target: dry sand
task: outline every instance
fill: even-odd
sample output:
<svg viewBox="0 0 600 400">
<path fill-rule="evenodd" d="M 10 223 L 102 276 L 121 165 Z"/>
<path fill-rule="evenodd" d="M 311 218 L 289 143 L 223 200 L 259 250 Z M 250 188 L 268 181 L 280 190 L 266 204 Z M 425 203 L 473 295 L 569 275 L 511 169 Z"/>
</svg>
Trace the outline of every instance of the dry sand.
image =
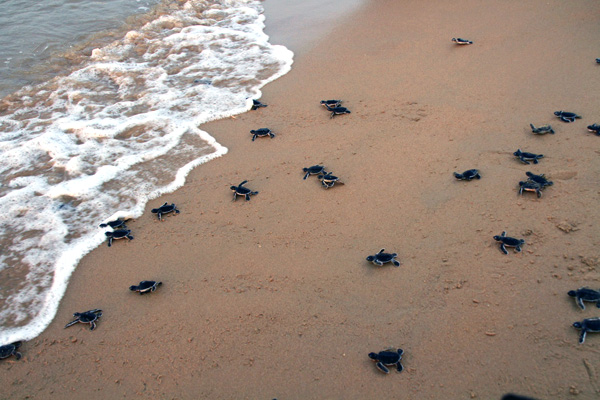
<svg viewBox="0 0 600 400">
<path fill-rule="evenodd" d="M 230 153 L 195 170 L 181 190 L 150 203 L 146 215 L 130 224 L 136 240 L 94 250 L 77 268 L 54 322 L 40 337 L 22 345 L 23 360 L 2 362 L 0 398 L 47 398 L 272 399 L 499 399 L 505 392 L 515 392 L 543 399 L 596 399 L 600 394 L 600 335 L 591 334 L 582 346 L 572 322 L 600 315 L 592 303 L 582 312 L 565 292 L 583 286 L 600 287 L 598 188 L 600 138 L 586 131 L 586 125 L 600 121 L 600 68 L 593 60 L 599 56 L 600 6 L 597 1 L 500 1 L 464 0 L 437 2 L 377 0 L 338 24 L 333 32 L 295 61 L 292 72 L 264 88 L 263 100 L 270 107 L 204 126 Z M 367 354 L 391 346 L 404 348 L 404 373 L 378 373 Z M 547 174 L 554 183 L 539 200 L 534 194 L 517 195 L 517 184 L 528 171 Z M 303 182 L 301 169 L 321 162 L 346 183 L 325 191 L 313 176 Z M 63 330 L 73 312 L 99 307 L 105 311 L 94 333 L 81 324 Z M 527 241 L 521 253 L 502 254 L 492 237 L 504 231 Z M 364 259 L 381 248 L 399 253 L 402 267 L 376 267 Z M 330 119 L 318 100 L 340 97 L 353 113 Z M 165 284 L 150 296 L 136 296 L 126 287 L 143 279 L 160 279 Z M 260 191 L 250 202 L 232 202 L 229 186 L 247 179 L 249 188 Z M 177 203 L 182 213 L 159 222 L 148 210 L 167 201 Z M 538 165 L 523 165 L 511 154 L 518 148 L 546 155 Z M 470 182 L 455 181 L 451 173 L 478 167 L 483 179 Z M 584 119 L 566 125 L 552 115 L 557 109 L 578 112 Z M 528 123 L 554 125 L 556 135 L 532 136 Z M 278 136 L 252 141 L 248 130 L 269 126 Z M 473 46 L 454 46 L 449 39 L 459 36 L 474 40 Z"/>
</svg>

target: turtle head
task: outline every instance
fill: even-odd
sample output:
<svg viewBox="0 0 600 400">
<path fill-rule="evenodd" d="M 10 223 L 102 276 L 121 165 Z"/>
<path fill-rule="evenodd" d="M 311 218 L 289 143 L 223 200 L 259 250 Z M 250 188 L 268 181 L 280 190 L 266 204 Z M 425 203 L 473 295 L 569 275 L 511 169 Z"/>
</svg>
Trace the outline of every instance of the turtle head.
<svg viewBox="0 0 600 400">
<path fill-rule="evenodd" d="M 493 240 L 500 241 L 502 240 L 502 237 L 498 235 L 495 235 L 493 238 L 495 239 Z"/>
<path fill-rule="evenodd" d="M 463 174 L 462 174 L 455 172 L 454 171 L 454 176 L 456 179 L 460 179 L 464 177 Z"/>
<path fill-rule="evenodd" d="M 234 191 L 238 188 L 235 186 L 230 186 L 230 189 Z"/>
<path fill-rule="evenodd" d="M 582 327 L 582 323 L 580 322 L 574 322 L 573 324 L 573 328 L 574 327 L 578 329 L 581 329 Z"/>
<path fill-rule="evenodd" d="M 562 110 L 560 111 L 555 111 L 554 114 L 556 116 L 560 116 L 563 112 Z"/>
<path fill-rule="evenodd" d="M 517 151 L 512 154 L 515 156 L 520 156 L 522 153 L 521 149 L 518 149 Z"/>
<path fill-rule="evenodd" d="M 113 232 L 105 232 L 106 237 L 111 237 L 113 236 Z"/>
<path fill-rule="evenodd" d="M 371 255 L 367 257 L 366 260 L 372 262 L 374 259 L 375 261 L 375 256 Z"/>
<path fill-rule="evenodd" d="M 577 293 L 575 290 L 572 290 L 567 293 L 567 294 L 572 297 L 576 297 Z"/>
<path fill-rule="evenodd" d="M 377 360 L 379 359 L 378 354 L 379 353 L 377 353 L 372 352 L 368 354 L 369 358 L 371 358 L 373 360 Z"/>
<path fill-rule="evenodd" d="M 129 287 L 129 290 L 132 291 L 136 291 L 138 288 L 138 286 L 133 285 Z"/>
</svg>

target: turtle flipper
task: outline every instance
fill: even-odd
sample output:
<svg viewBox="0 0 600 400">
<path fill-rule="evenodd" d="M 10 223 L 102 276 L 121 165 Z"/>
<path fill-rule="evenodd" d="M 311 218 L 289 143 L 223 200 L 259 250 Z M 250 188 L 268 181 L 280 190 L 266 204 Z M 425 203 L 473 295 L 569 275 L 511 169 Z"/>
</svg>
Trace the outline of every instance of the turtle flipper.
<svg viewBox="0 0 600 400">
<path fill-rule="evenodd" d="M 90 322 L 90 330 L 94 330 L 96 328 L 96 324 L 95 321 L 91 321 L 93 322 Z"/>
<path fill-rule="evenodd" d="M 233 200 L 231 201 L 236 201 L 237 195 L 237 194 L 235 191 L 233 195 Z"/>
<path fill-rule="evenodd" d="M 584 343 L 586 337 L 587 331 L 587 330 L 582 328 L 581 333 L 579 339 L 579 343 L 582 344 Z"/>
<path fill-rule="evenodd" d="M 127 235 L 127 237 L 130 241 L 134 239 L 134 237 L 130 235 Z"/>
<path fill-rule="evenodd" d="M 404 368 L 403 367 L 403 366 L 400 361 L 398 361 L 397 366 L 397 370 L 398 372 L 402 372 Z"/>
<path fill-rule="evenodd" d="M 108 239 L 108 247 L 111 247 L 113 239 L 113 238 L 111 235 Z"/>
<path fill-rule="evenodd" d="M 394 266 L 399 267 L 401 265 L 400 262 L 399 262 L 396 260 L 392 260 L 392 264 L 393 262 Z"/>
<path fill-rule="evenodd" d="M 596 304 L 597 308 L 600 308 L 600 299 Z"/>
<path fill-rule="evenodd" d="M 582 310 L 585 310 L 585 306 L 582 298 L 578 296 L 576 299 L 577 303 Z M 597 304 L 600 304 L 600 300 L 599 303 Z M 600 307 L 600 305 L 597 306 Z"/>
<path fill-rule="evenodd" d="M 20 360 L 22 356 L 23 355 L 19 352 L 14 351 L 16 352 L 13 353 L 16 359 L 16 360 Z"/>
<path fill-rule="evenodd" d="M 500 246 L 501 251 L 506 255 L 508 255 L 509 254 L 503 242 Z"/>
<path fill-rule="evenodd" d="M 521 252 L 522 249 L 521 249 L 520 245 L 516 245 L 518 246 L 515 246 L 515 251 L 517 252 Z"/>
<path fill-rule="evenodd" d="M 381 371 L 387 374 L 389 374 L 389 369 L 381 362 L 377 362 L 376 365 L 377 368 Z"/>
<path fill-rule="evenodd" d="M 65 328 L 67 328 L 79 322 L 79 318 L 78 318 L 74 320 L 65 325 L 64 329 Z"/>
<path fill-rule="evenodd" d="M 383 264 L 380 260 L 376 259 L 372 262 L 379 266 L 383 266 Z"/>
<path fill-rule="evenodd" d="M 246 194 L 245 196 L 245 200 L 248 201 L 250 200 L 250 194 Z"/>
<path fill-rule="evenodd" d="M 310 174 L 310 172 L 307 172 L 304 177 L 303 179 L 306 180 Z"/>
</svg>

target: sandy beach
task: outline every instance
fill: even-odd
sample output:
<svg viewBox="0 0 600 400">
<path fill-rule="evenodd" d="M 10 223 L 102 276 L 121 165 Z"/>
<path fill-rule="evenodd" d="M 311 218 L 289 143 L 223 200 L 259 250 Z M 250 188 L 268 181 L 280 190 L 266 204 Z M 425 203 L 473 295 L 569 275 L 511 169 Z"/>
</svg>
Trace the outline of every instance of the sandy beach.
<svg viewBox="0 0 600 400">
<path fill-rule="evenodd" d="M 600 394 L 600 335 L 590 333 L 583 345 L 572 322 L 600 316 L 593 302 L 582 311 L 566 292 L 584 286 L 600 289 L 599 212 L 600 139 L 585 128 L 600 121 L 599 72 L 600 5 L 594 1 L 477 1 L 432 2 L 373 0 L 335 22 L 326 36 L 301 49 L 290 73 L 263 88 L 262 100 L 269 107 L 201 126 L 230 150 L 226 155 L 194 169 L 183 188 L 149 203 L 145 216 L 129 223 L 136 239 L 100 247 L 85 257 L 74 273 L 55 320 L 41 336 L 22 345 L 23 359 L 1 361 L 1 399 L 105 399 L 128 398 L 186 399 L 499 399 L 508 391 L 540 399 L 596 399 Z M 367 355 L 391 347 L 404 349 L 403 373 L 382 374 Z M 554 182 L 538 199 L 534 193 L 517 194 L 527 171 L 545 175 Z M 303 181 L 303 167 L 322 164 L 345 183 L 325 190 L 314 175 Z M 74 313 L 96 308 L 104 311 L 93 333 L 83 323 L 64 329 Z M 522 253 L 503 254 L 493 236 L 503 233 L 525 240 Z M 402 266 L 376 266 L 365 259 L 381 249 L 397 253 Z M 150 279 L 164 282 L 155 293 L 142 297 L 127 290 L 130 285 Z M 331 118 L 318 101 L 339 98 L 352 113 Z M 230 186 L 244 182 L 260 194 L 233 202 Z M 172 201 L 182 212 L 159 221 L 149 210 Z M 517 149 L 545 155 L 538 164 L 525 165 L 512 155 Z M 468 182 L 455 180 L 453 173 L 478 168 L 482 178 Z M 552 113 L 559 110 L 573 111 L 584 118 L 564 124 Z M 276 137 L 251 140 L 250 129 L 271 128 Z M 555 135 L 533 135 L 528 124 L 553 126 Z M 454 45 L 452 37 L 471 39 L 471 46 Z M 273 42 L 285 44 L 285 36 L 271 31 Z"/>
</svg>

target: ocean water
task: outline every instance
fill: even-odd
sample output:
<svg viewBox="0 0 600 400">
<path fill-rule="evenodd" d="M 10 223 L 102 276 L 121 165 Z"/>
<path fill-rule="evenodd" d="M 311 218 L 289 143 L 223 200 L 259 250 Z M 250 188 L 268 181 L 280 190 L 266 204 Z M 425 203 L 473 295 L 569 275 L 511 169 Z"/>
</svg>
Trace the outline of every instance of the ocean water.
<svg viewBox="0 0 600 400">
<path fill-rule="evenodd" d="M 171 0 L 136 2 L 113 0 L 110 9 L 121 9 L 116 13 L 98 13 L 103 3 L 78 0 L 53 0 L 27 11 L 28 0 L 8 0 L 1 3 L 0 34 L 9 45 L 0 45 L 2 92 L 0 103 L 0 151 L 3 161 L 0 165 L 0 268 L 0 344 L 30 339 L 40 334 L 53 318 L 72 273 L 83 256 L 106 240 L 105 230 L 98 227 L 100 223 L 118 217 L 139 217 L 148 201 L 183 185 L 186 176 L 193 167 L 226 153 L 226 149 L 198 127 L 202 123 L 248 111 L 252 99 L 261 97 L 260 88 L 290 70 L 294 55 L 285 47 L 271 44 L 264 32 L 263 5 L 258 0 Z M 57 25 L 57 18 L 87 21 L 99 15 L 107 17 L 96 24 L 68 28 L 69 32 L 53 41 L 54 30 L 40 27 Z M 42 44 L 24 37 L 32 30 L 10 30 L 18 25 L 18 19 L 36 19 L 34 26 L 46 36 Z M 14 14 L 7 19 L 5 4 L 14 6 Z M 78 10 L 72 18 L 68 12 Z M 21 41 L 17 47 L 11 41 Z"/>
</svg>

